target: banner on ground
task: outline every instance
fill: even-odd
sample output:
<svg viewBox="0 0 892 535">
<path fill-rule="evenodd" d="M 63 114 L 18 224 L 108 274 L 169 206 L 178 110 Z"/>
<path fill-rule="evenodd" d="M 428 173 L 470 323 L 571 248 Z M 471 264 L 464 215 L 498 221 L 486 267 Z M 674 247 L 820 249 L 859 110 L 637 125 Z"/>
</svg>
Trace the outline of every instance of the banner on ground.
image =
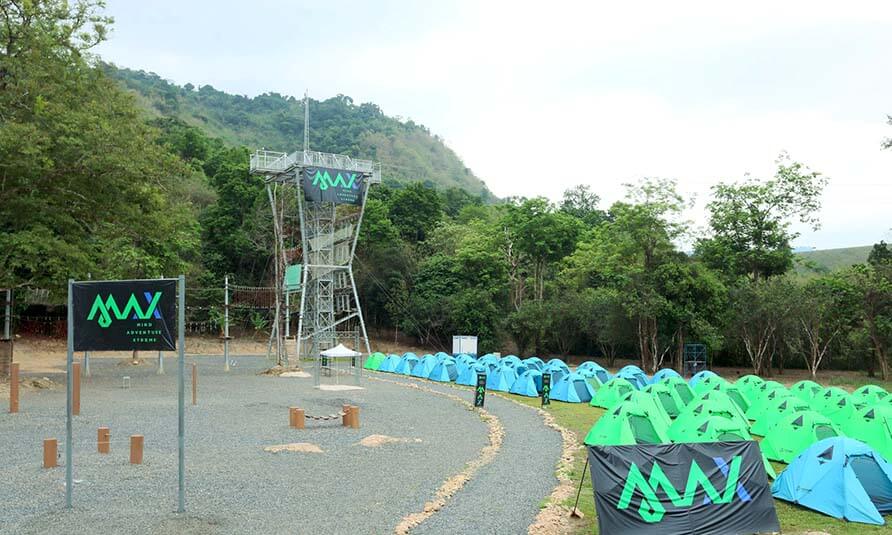
<svg viewBox="0 0 892 535">
<path fill-rule="evenodd" d="M 752 441 L 668 444 L 623 446 L 590 446 L 588 452 L 600 533 L 621 533 L 627 535 L 662 534 L 666 533 L 679 534 L 716 535 L 779 532 L 780 528 L 758 445 Z"/>
<path fill-rule="evenodd" d="M 365 181 L 365 176 L 360 172 L 329 168 L 317 167 L 309 167 L 304 169 L 302 184 L 305 200 L 312 202 L 332 202 L 336 204 L 351 204 L 358 205 L 362 204 Z"/>
<path fill-rule="evenodd" d="M 73 324 L 74 351 L 137 350 L 176 350 L 177 327 L 176 304 L 177 280 L 173 279 L 152 280 L 77 282 L 72 284 Z"/>
</svg>

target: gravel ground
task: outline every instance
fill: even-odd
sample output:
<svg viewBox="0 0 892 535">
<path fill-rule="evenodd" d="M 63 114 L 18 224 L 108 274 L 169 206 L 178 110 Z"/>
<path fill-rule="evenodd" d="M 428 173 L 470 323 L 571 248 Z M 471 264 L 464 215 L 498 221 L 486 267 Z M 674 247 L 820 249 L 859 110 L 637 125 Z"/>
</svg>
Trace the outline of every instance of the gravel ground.
<svg viewBox="0 0 892 535">
<path fill-rule="evenodd" d="M 50 376 L 61 386 L 53 390 L 23 390 L 20 414 L 10 415 L 0 408 L 0 533 L 257 533 L 389 533 L 407 513 L 421 510 L 445 479 L 461 470 L 487 442 L 487 426 L 471 412 L 451 400 L 391 384 L 367 380 L 362 391 L 322 392 L 312 388 L 312 379 L 261 377 L 256 373 L 269 365 L 263 358 L 238 358 L 239 366 L 226 375 L 218 358 L 186 359 L 199 365 L 199 405 L 192 407 L 187 376 L 187 514 L 176 515 L 176 359 L 165 359 L 166 376 L 156 376 L 151 360 L 141 367 L 117 366 L 117 360 L 93 359 L 93 377 L 83 379 L 81 414 L 74 420 L 74 510 L 64 510 L 64 467 L 46 470 L 41 467 L 43 438 L 59 438 L 60 466 L 64 460 L 65 408 L 64 376 Z M 531 522 L 538 504 L 554 484 L 554 463 L 559 452 L 559 441 L 554 432 L 546 432 L 534 414 L 491 397 L 486 404 L 502 418 L 509 436 L 499 459 L 481 471 L 481 481 L 469 483 L 464 492 L 479 505 L 470 510 L 457 495 L 453 514 L 439 513 L 446 523 L 432 524 L 427 533 L 491 532 L 498 519 L 501 533 L 515 533 Z M 337 423 L 315 424 L 301 432 L 287 427 L 287 406 L 301 406 L 314 415 L 337 412 L 345 401 L 361 407 L 361 430 L 344 429 Z M 263 446 L 305 441 L 320 446 L 324 453 L 266 453 Z M 128 463 L 128 436 L 145 434 L 145 463 L 134 467 Z M 371 433 L 423 440 L 368 448 L 356 444 Z M 96 453 L 96 428 L 105 424 L 112 429 L 112 454 L 103 457 Z M 120 388 L 123 374 L 132 377 L 131 389 Z M 548 450 L 542 462 L 531 453 Z M 529 470 L 517 470 L 526 463 L 541 465 Z M 531 430 L 519 432 L 520 425 L 531 425 Z"/>
<path fill-rule="evenodd" d="M 562 440 L 559 433 L 544 426 L 541 417 L 534 411 L 493 395 L 486 395 L 485 409 L 500 419 L 505 432 L 501 448 L 493 461 L 484 467 L 438 512 L 411 532 L 425 535 L 453 533 L 525 534 L 539 512 L 539 505 L 552 491 L 558 482 L 554 471 L 562 451 Z M 470 390 L 465 391 L 424 380 L 424 386 L 474 399 Z M 391 374 L 381 374 L 391 378 L 400 378 Z"/>
</svg>

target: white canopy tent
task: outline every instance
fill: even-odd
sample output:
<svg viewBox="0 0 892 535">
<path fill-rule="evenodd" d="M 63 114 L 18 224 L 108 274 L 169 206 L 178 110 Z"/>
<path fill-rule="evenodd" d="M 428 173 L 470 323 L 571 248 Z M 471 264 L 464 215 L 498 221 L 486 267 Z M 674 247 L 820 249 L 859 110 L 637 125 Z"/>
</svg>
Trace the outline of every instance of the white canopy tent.
<svg viewBox="0 0 892 535">
<path fill-rule="evenodd" d="M 342 367 L 349 369 L 350 365 L 354 368 L 355 382 L 357 388 L 360 384 L 360 379 L 362 367 L 362 353 L 353 350 L 341 344 L 334 347 L 321 352 L 316 358 L 315 377 L 316 386 L 321 388 L 322 371 L 325 371 L 327 376 L 334 376 L 335 380 L 335 384 L 339 384 L 339 377 L 341 374 L 338 364 L 339 360 L 346 364 Z"/>
</svg>

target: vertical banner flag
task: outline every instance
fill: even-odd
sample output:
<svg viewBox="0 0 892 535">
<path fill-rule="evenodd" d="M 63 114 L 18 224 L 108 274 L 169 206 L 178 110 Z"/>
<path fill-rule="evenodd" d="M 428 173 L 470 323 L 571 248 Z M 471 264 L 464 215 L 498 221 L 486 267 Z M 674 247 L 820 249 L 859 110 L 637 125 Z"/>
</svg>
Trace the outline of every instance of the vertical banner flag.
<svg viewBox="0 0 892 535">
<path fill-rule="evenodd" d="M 486 375 L 482 373 L 477 373 L 477 381 L 475 390 L 475 394 L 474 407 L 483 407 L 485 399 L 486 379 Z"/>
<path fill-rule="evenodd" d="M 135 350 L 176 350 L 177 327 L 176 304 L 177 280 L 172 279 L 152 280 L 76 282 L 72 284 L 72 300 L 74 327 L 74 351 Z"/>
<path fill-rule="evenodd" d="M 302 180 L 302 186 L 304 194 L 306 200 L 312 202 L 332 202 L 336 204 L 351 204 L 358 205 L 362 204 L 365 180 L 364 174 L 360 172 L 318 167 L 309 167 L 304 169 Z"/>
<path fill-rule="evenodd" d="M 546 373 L 541 376 L 542 382 L 542 406 L 546 406 L 550 404 L 550 397 L 551 383 L 552 373 Z"/>
<path fill-rule="evenodd" d="M 732 442 L 665 444 L 653 444 L 629 446 L 590 446 L 588 452 L 600 533 L 621 533 L 625 535 L 666 534 L 728 535 L 779 532 L 780 528 L 759 447 L 753 440 Z"/>
</svg>

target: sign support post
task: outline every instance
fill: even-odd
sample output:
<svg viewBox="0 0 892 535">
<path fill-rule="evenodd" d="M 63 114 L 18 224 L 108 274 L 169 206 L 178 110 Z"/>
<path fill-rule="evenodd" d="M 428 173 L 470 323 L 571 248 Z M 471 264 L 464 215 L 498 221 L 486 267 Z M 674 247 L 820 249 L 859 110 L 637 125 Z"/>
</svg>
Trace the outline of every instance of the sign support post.
<svg viewBox="0 0 892 535">
<path fill-rule="evenodd" d="M 185 388 L 184 376 L 185 372 L 185 276 L 180 274 L 178 282 L 178 350 L 179 354 L 178 363 L 178 486 L 178 513 L 185 512 L 185 424 L 184 420 Z"/>
<path fill-rule="evenodd" d="M 485 399 L 486 381 L 487 375 L 482 373 L 477 373 L 477 380 L 476 384 L 475 393 L 474 408 L 482 408 L 484 405 Z"/>
<path fill-rule="evenodd" d="M 66 368 L 67 372 L 66 377 L 66 438 L 65 445 L 66 491 L 66 508 L 72 509 L 73 464 L 72 459 L 73 455 L 72 434 L 73 378 L 74 330 L 74 318 L 72 293 L 73 279 L 69 279 L 68 284 L 67 313 L 67 359 Z"/>
</svg>

